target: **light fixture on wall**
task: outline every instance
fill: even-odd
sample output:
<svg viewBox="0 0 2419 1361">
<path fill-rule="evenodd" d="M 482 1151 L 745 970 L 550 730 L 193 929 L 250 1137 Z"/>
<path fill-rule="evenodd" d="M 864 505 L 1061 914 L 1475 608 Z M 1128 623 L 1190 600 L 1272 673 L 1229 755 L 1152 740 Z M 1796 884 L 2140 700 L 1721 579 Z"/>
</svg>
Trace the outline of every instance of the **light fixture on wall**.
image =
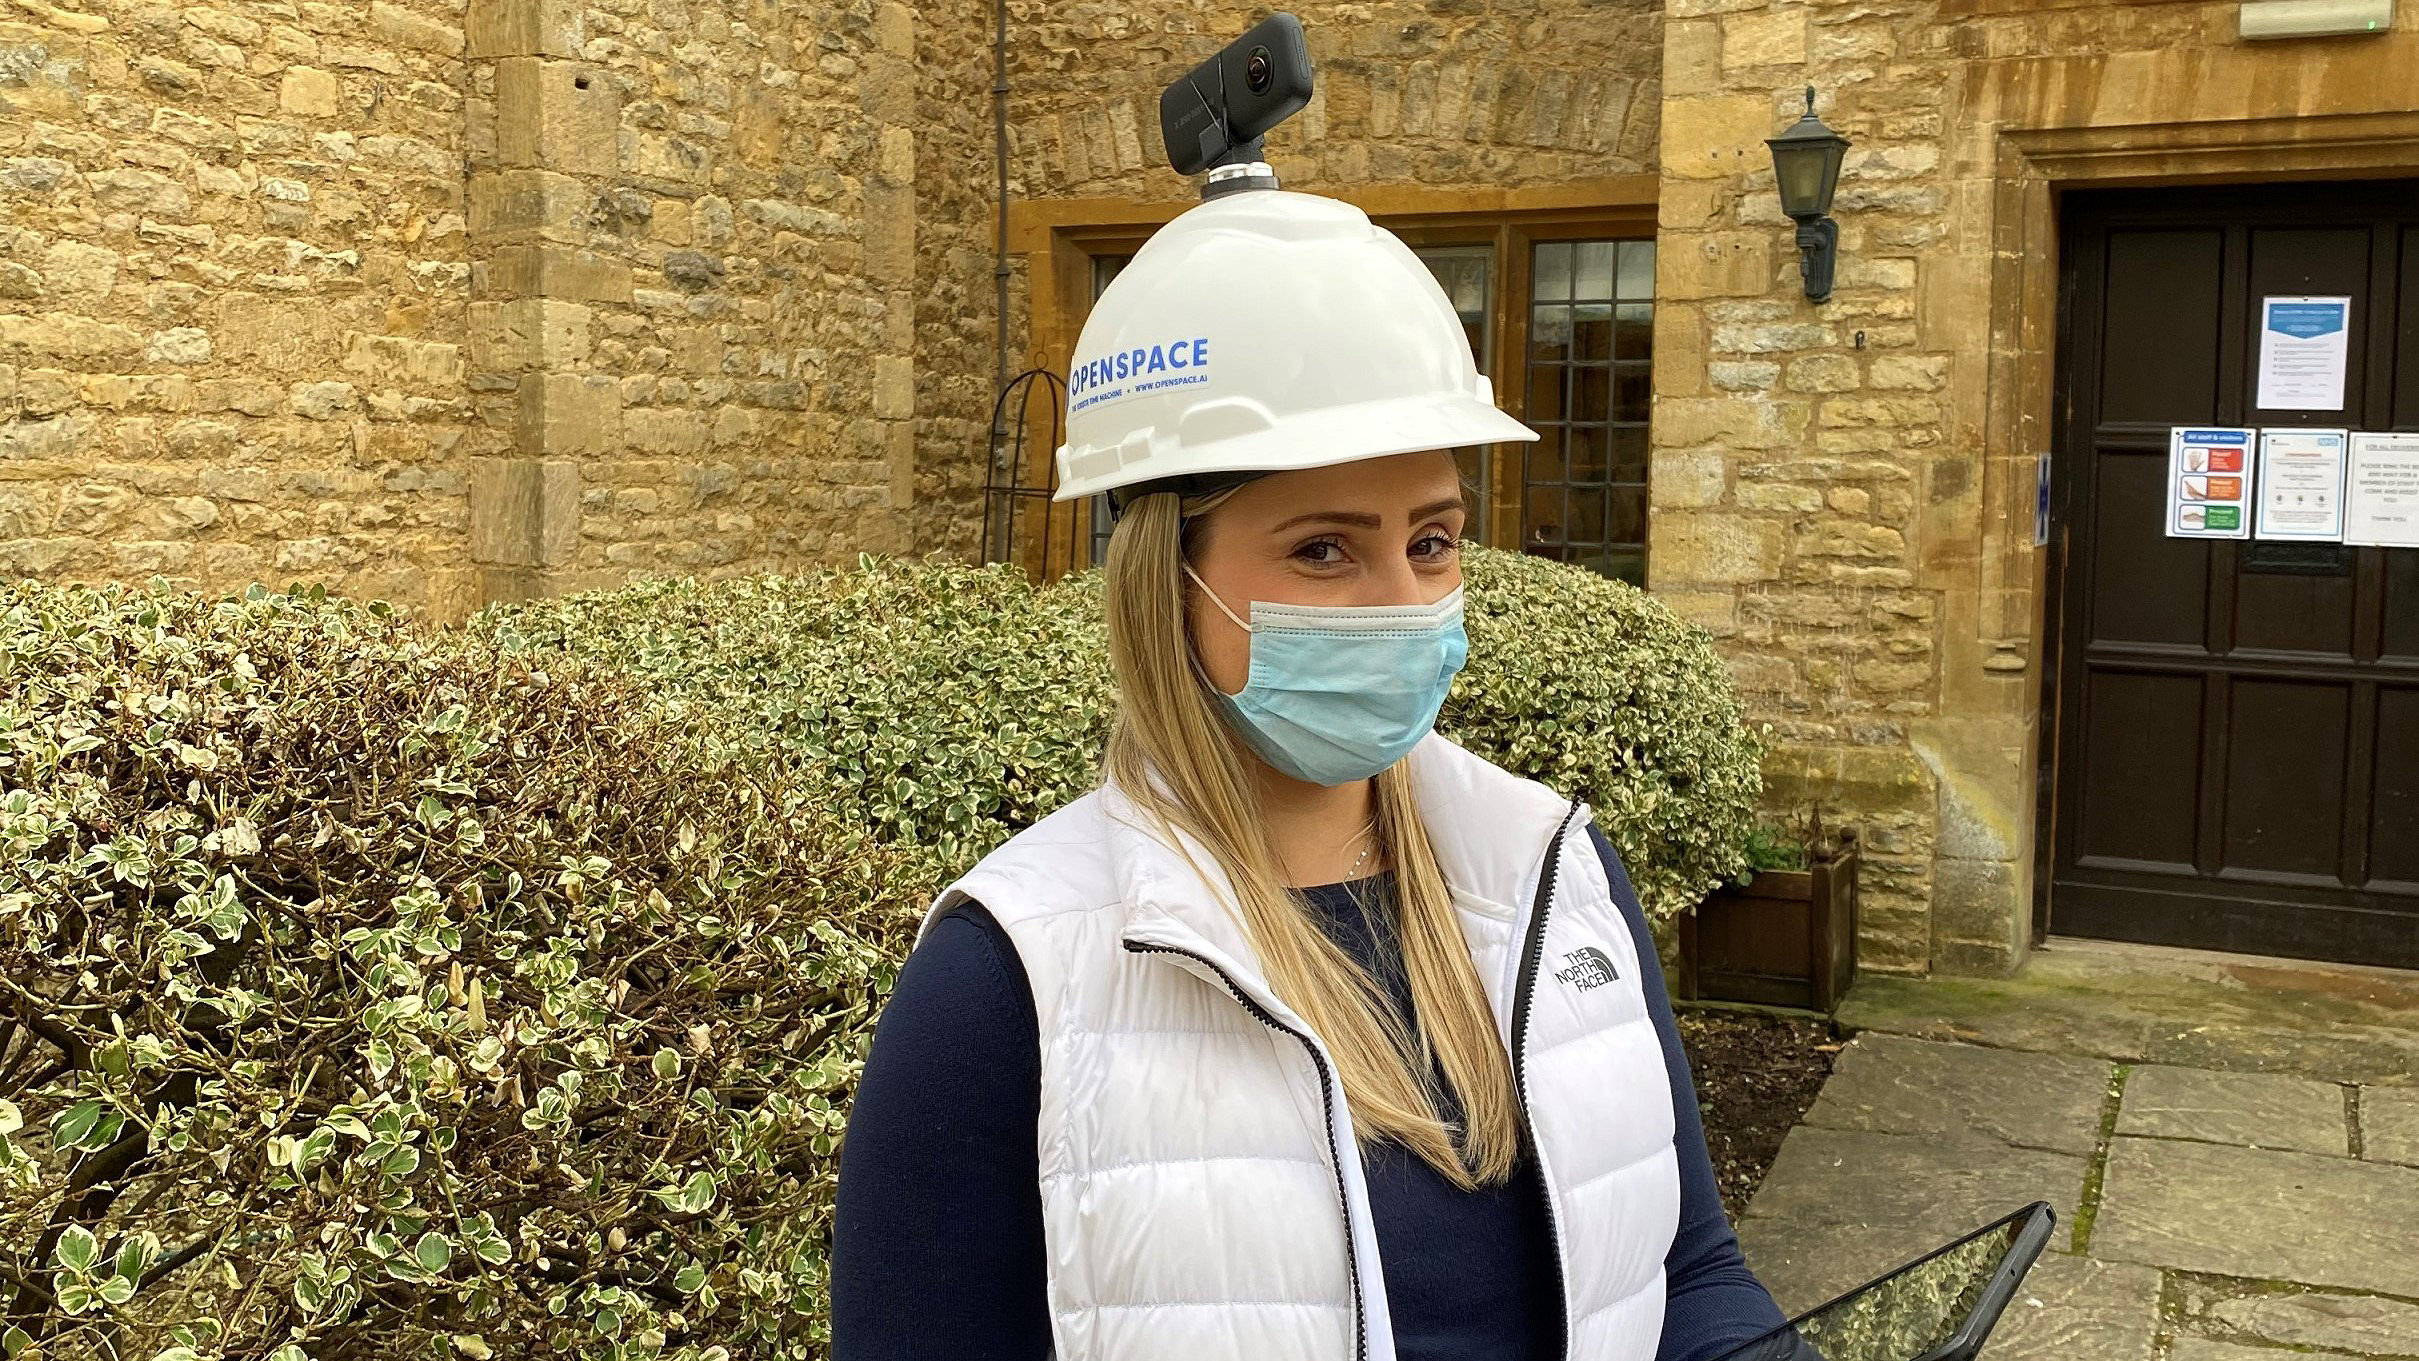
<svg viewBox="0 0 2419 1361">
<path fill-rule="evenodd" d="M 1783 212 L 1797 223 L 1796 234 L 1805 293 L 1810 301 L 1821 302 L 1830 296 L 1837 245 L 1837 225 L 1828 217 L 1848 140 L 1827 127 L 1814 113 L 1815 91 L 1811 85 L 1805 89 L 1806 111 L 1801 119 L 1777 136 L 1766 140 L 1772 155 L 1777 190 Z"/>
</svg>

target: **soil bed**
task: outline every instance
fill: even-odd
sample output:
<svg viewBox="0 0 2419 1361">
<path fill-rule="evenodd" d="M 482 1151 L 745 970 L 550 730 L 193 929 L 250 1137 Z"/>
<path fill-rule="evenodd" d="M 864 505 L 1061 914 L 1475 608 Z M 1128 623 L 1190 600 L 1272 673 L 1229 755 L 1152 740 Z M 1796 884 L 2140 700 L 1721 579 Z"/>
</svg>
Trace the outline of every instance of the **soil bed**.
<svg viewBox="0 0 2419 1361">
<path fill-rule="evenodd" d="M 1697 1090 L 1709 1151 L 1726 1211 L 1735 1223 L 1778 1152 L 1784 1135 L 1813 1103 L 1840 1046 L 1828 1020 L 1684 1005 L 1676 1017 Z"/>
</svg>

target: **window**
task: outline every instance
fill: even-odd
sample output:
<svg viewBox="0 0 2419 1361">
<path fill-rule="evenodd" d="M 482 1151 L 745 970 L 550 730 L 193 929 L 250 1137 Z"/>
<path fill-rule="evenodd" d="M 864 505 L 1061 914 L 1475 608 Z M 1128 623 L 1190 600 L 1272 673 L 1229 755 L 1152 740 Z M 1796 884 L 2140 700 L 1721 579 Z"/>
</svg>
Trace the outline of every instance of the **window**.
<svg viewBox="0 0 2419 1361">
<path fill-rule="evenodd" d="M 1529 447 L 1523 479 L 1523 549 L 1644 585 L 1645 579 L 1649 412 L 1651 408 L 1654 248 L 1652 241 L 1594 240 L 1534 242 L 1531 257 L 1525 412 L 1542 439 Z"/>
</svg>

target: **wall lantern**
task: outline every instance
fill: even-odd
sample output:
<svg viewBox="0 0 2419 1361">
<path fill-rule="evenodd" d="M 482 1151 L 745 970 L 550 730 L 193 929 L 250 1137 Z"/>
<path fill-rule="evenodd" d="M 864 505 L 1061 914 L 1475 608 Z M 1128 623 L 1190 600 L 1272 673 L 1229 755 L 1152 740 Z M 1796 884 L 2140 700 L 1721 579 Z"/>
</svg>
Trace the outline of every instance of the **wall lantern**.
<svg viewBox="0 0 2419 1361">
<path fill-rule="evenodd" d="M 1814 113 L 1815 91 L 1811 85 L 1805 91 L 1806 111 L 1802 118 L 1776 137 L 1766 139 L 1773 159 L 1777 190 L 1783 212 L 1796 222 L 1805 294 L 1810 301 L 1821 302 L 1830 296 L 1837 245 L 1837 226 L 1828 216 L 1848 140 L 1828 128 Z"/>
</svg>

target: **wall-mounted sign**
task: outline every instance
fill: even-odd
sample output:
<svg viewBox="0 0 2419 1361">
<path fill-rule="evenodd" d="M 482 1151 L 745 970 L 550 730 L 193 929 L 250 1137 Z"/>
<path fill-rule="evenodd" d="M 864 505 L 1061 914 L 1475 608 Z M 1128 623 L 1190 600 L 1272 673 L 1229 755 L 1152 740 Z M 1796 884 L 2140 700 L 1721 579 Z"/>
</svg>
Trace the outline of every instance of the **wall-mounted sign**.
<svg viewBox="0 0 2419 1361">
<path fill-rule="evenodd" d="M 2350 297 L 2270 296 L 2263 299 L 2256 406 L 2264 410 L 2343 410 L 2349 353 Z"/>
<path fill-rule="evenodd" d="M 2166 533 L 2172 537 L 2230 539 L 2246 539 L 2251 531 L 2249 497 L 2253 473 L 2254 429 L 2227 427 L 2174 427 L 2171 431 Z"/>
<path fill-rule="evenodd" d="M 2345 541 L 2354 544 L 2419 548 L 2419 433 L 2356 433 L 2350 436 Z"/>
<path fill-rule="evenodd" d="M 2265 540 L 2341 541 L 2343 534 L 2344 487 L 2347 431 L 2340 429 L 2263 428 L 2259 436 L 2256 537 Z"/>
</svg>

